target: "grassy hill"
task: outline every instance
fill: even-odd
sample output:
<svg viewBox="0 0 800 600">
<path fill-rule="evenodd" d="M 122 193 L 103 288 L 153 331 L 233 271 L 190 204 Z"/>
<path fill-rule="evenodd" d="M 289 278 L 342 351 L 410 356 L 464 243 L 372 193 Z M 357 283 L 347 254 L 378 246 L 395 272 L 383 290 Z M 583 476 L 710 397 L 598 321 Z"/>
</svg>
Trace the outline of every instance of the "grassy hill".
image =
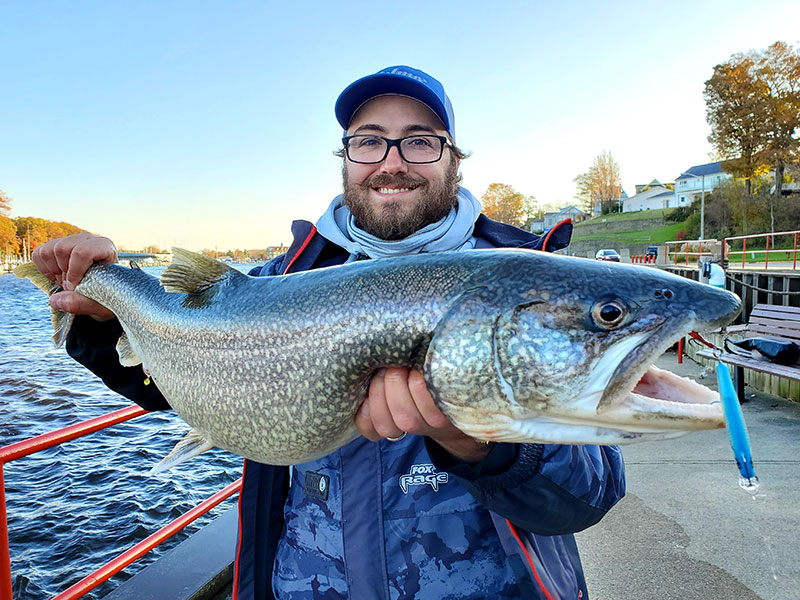
<svg viewBox="0 0 800 600">
<path fill-rule="evenodd" d="M 675 240 L 678 232 L 686 227 L 681 223 L 673 223 L 666 220 L 666 216 L 676 210 L 674 208 L 622 213 L 612 213 L 575 224 L 573 236 L 573 241 L 607 241 L 618 246 L 627 246 L 635 244 L 656 244 Z"/>
</svg>

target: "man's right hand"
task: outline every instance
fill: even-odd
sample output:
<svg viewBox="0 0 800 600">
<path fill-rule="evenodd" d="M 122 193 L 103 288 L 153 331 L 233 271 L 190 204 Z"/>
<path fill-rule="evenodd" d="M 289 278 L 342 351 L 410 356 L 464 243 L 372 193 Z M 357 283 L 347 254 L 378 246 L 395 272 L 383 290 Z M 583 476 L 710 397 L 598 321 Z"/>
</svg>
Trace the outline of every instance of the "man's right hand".
<svg viewBox="0 0 800 600">
<path fill-rule="evenodd" d="M 96 302 L 74 291 L 91 265 L 96 262 L 117 262 L 117 251 L 111 239 L 86 233 L 81 233 L 66 237 L 52 240 L 34 250 L 31 257 L 40 272 L 65 290 L 54 294 L 50 298 L 50 305 L 55 309 L 75 314 L 87 315 L 98 321 L 105 321 L 114 318 L 114 313 Z"/>
</svg>

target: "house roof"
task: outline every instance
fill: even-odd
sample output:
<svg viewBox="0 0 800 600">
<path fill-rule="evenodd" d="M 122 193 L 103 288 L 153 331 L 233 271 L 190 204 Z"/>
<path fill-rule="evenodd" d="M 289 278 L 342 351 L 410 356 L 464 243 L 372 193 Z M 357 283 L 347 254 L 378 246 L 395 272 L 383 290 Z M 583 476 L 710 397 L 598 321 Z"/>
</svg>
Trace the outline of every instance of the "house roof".
<svg viewBox="0 0 800 600">
<path fill-rule="evenodd" d="M 676 181 L 687 179 L 715 174 L 724 172 L 721 166 L 721 161 L 693 166 L 680 174 Z"/>
</svg>

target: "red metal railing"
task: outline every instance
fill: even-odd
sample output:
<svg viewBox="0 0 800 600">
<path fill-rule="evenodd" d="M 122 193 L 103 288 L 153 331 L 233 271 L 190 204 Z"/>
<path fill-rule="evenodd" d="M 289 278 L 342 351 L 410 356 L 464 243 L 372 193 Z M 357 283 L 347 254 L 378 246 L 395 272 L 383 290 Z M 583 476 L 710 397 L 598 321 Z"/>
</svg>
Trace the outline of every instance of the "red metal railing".
<svg viewBox="0 0 800 600">
<path fill-rule="evenodd" d="M 10 554 L 3 472 L 4 465 L 12 461 L 60 444 L 98 431 L 137 417 L 148 412 L 137 406 L 132 406 L 51 432 L 5 446 L 0 449 L 0 600 L 12 600 L 12 583 L 10 565 Z M 240 478 L 176 519 L 160 530 L 137 544 L 63 592 L 55 596 L 53 600 L 73 600 L 81 597 L 114 575 L 238 491 L 242 482 Z"/>
<path fill-rule="evenodd" d="M 664 243 L 664 260 L 662 264 L 668 264 L 671 258 L 674 265 L 677 265 L 680 260 L 688 266 L 692 262 L 696 263 L 703 257 L 711 257 L 715 252 L 719 253 L 720 240 L 712 239 L 706 239 L 702 240 L 694 240 L 668 241 Z"/>
<path fill-rule="evenodd" d="M 759 238 L 765 238 L 765 249 L 750 249 L 751 257 L 763 254 L 763 265 L 765 269 L 769 268 L 771 254 L 773 262 L 784 257 L 786 263 L 791 256 L 792 263 L 791 270 L 797 270 L 798 237 L 799 231 L 790 231 L 730 237 L 724 239 L 726 244 L 732 241 L 742 240 L 742 250 L 726 250 L 729 264 L 733 264 L 734 260 L 730 257 L 741 254 L 741 268 L 745 268 L 746 263 L 747 247 L 748 240 L 752 241 Z M 788 238 L 788 244 L 784 243 L 784 247 L 779 249 L 780 242 Z M 760 260 L 755 264 L 760 267 L 762 262 Z M 775 240 L 777 236 L 780 240 L 777 245 Z M 779 265 L 788 269 L 788 265 Z"/>
</svg>

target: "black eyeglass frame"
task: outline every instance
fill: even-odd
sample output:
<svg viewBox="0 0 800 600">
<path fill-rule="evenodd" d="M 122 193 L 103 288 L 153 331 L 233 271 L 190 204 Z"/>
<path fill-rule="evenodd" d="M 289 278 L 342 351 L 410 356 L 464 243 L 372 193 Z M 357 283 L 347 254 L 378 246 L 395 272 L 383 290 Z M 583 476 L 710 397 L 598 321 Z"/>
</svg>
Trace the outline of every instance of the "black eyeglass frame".
<svg viewBox="0 0 800 600">
<path fill-rule="evenodd" d="M 407 136 L 402 138 L 392 139 L 377 135 L 371 134 L 355 134 L 357 135 L 346 136 L 342 138 L 342 142 L 347 159 L 357 164 L 378 164 L 384 161 L 392 147 L 397 147 L 401 159 L 408 164 L 430 164 L 438 162 L 442 158 L 445 147 L 453 147 L 446 137 L 433 134 L 419 134 Z M 412 161 L 407 159 L 403 154 L 400 143 L 404 140 L 418 137 L 426 137 L 437 138 L 441 143 L 440 154 L 435 160 L 423 161 Z M 380 138 L 386 142 L 386 149 L 384 154 L 380 160 L 370 161 L 361 161 L 352 159 L 349 152 L 349 140 L 362 137 Z"/>
</svg>

